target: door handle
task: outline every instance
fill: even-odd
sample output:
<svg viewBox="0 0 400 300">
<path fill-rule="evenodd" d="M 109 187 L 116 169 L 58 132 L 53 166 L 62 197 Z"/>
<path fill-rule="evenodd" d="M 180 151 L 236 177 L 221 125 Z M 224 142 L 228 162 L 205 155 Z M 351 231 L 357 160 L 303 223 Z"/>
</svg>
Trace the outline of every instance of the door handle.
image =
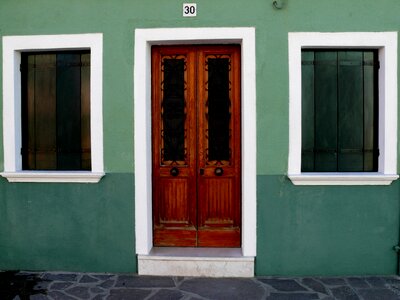
<svg viewBox="0 0 400 300">
<path fill-rule="evenodd" d="M 204 175 L 204 169 L 202 167 L 199 172 L 201 174 L 199 175 Z"/>
<path fill-rule="evenodd" d="M 224 171 L 223 172 L 223 168 L 219 167 L 214 170 L 214 174 L 217 176 L 222 176 Z"/>
<path fill-rule="evenodd" d="M 179 169 L 175 167 L 173 167 L 170 171 L 170 175 L 175 176 L 173 177 L 178 176 L 179 172 Z"/>
</svg>

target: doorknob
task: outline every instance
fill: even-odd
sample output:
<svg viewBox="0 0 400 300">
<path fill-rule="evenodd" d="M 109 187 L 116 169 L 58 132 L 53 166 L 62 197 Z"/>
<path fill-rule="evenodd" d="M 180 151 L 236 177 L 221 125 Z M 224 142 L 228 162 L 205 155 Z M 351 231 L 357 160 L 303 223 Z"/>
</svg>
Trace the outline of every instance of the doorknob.
<svg viewBox="0 0 400 300">
<path fill-rule="evenodd" d="M 217 176 L 222 176 L 223 174 L 223 168 L 219 167 L 215 169 L 214 174 Z"/>
<path fill-rule="evenodd" d="M 204 175 L 204 169 L 202 167 L 200 170 L 200 175 Z"/>
<path fill-rule="evenodd" d="M 174 167 L 170 170 L 170 174 L 173 176 L 177 176 L 179 173 L 179 169 L 175 167 Z"/>
</svg>

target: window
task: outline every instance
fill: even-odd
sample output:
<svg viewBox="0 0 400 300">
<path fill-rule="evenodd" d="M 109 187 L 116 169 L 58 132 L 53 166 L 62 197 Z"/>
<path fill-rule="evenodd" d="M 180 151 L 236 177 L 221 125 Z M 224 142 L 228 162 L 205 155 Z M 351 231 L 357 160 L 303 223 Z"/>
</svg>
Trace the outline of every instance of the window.
<svg viewBox="0 0 400 300">
<path fill-rule="evenodd" d="M 102 101 L 102 34 L 89 34 L 20 36 L 3 36 L 3 121 L 4 171 L 0 174 L 11 182 L 98 182 L 104 174 L 103 157 Z"/>
<path fill-rule="evenodd" d="M 376 172 L 378 159 L 378 134 L 377 130 L 378 122 L 378 91 L 377 87 L 378 65 L 377 52 L 373 50 L 302 50 L 302 151 L 301 172 Z"/>
<path fill-rule="evenodd" d="M 398 178 L 397 171 L 397 32 L 324 33 L 289 33 L 289 149 L 288 176 L 295 185 L 386 185 Z"/>
<path fill-rule="evenodd" d="M 22 53 L 21 74 L 22 89 L 21 93 L 22 97 L 22 170 L 91 170 L 90 131 L 90 53 L 85 51 L 64 52 L 37 52 Z"/>
</svg>

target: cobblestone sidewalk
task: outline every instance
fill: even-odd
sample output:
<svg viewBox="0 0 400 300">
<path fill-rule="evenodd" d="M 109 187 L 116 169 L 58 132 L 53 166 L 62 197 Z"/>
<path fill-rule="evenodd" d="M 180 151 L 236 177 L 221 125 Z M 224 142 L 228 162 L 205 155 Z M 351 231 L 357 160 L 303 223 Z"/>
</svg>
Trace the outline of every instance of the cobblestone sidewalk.
<svg viewBox="0 0 400 300">
<path fill-rule="evenodd" d="M 270 277 L 259 277 L 247 279 L 219 278 L 161 277 L 115 274 L 81 273 L 56 273 L 0 272 L 0 299 L 10 300 L 75 299 L 110 299 L 114 300 L 131 299 L 163 299 L 167 300 L 212 299 L 220 300 L 227 299 L 262 299 L 297 300 L 320 299 L 346 299 L 383 300 L 400 299 L 400 277 L 395 276 L 377 277 L 300 277 L 292 278 Z"/>
</svg>

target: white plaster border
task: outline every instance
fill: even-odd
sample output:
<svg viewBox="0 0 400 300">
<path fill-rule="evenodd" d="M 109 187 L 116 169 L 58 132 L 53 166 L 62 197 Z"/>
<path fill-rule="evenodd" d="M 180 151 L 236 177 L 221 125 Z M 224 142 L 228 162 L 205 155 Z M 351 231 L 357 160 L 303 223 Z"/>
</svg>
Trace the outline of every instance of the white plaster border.
<svg viewBox="0 0 400 300">
<path fill-rule="evenodd" d="M 397 32 L 348 32 L 332 33 L 310 32 L 292 32 L 288 34 L 289 52 L 289 153 L 288 176 L 295 185 L 388 185 L 399 177 L 397 173 L 397 57 Z M 301 173 L 301 54 L 301 50 L 308 48 L 359 48 L 378 49 L 380 62 L 379 79 L 379 143 L 380 155 L 378 161 L 378 172 L 358 173 Z"/>
<path fill-rule="evenodd" d="M 141 255 L 149 255 L 152 248 L 152 190 L 151 127 L 151 46 L 159 44 L 227 44 L 234 43 L 241 44 L 242 50 L 241 98 L 242 104 L 242 252 L 243 256 L 256 257 L 256 129 L 255 42 L 255 28 L 163 28 L 161 29 L 135 29 L 134 66 L 134 139 L 135 163 L 135 220 L 136 254 Z"/>
<path fill-rule="evenodd" d="M 4 171 L 0 175 L 7 178 L 9 182 L 81 182 L 94 183 L 99 181 L 104 174 L 103 157 L 103 132 L 102 101 L 103 37 L 101 33 L 87 34 L 47 35 L 17 36 L 3 36 L 3 130 L 4 152 Z M 56 50 L 70 50 L 72 49 L 86 49 L 91 51 L 90 81 L 91 145 L 91 154 L 92 166 L 91 171 L 57 171 L 53 172 L 39 171 L 22 171 L 22 158 L 20 153 L 21 145 L 21 75 L 19 70 L 21 61 L 21 52 Z"/>
</svg>

